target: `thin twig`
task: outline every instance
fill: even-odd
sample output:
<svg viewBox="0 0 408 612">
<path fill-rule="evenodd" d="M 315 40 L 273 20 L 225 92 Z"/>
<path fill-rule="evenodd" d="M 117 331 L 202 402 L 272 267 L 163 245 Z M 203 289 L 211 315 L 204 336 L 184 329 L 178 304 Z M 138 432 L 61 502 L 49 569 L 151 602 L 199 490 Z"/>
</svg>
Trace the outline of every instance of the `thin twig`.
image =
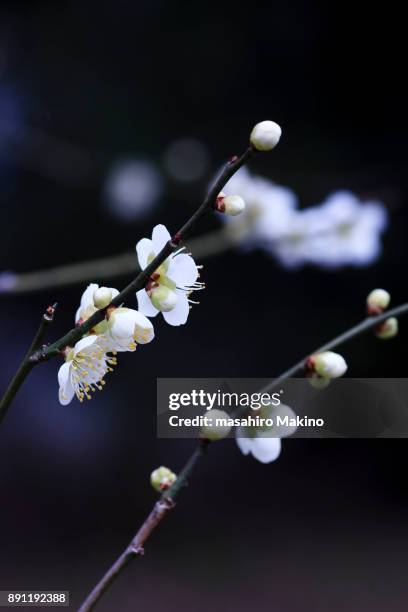
<svg viewBox="0 0 408 612">
<path fill-rule="evenodd" d="M 198 460 L 204 455 L 211 441 L 200 439 L 197 446 L 174 483 L 162 496 L 156 503 L 152 510 L 132 541 L 98 583 L 81 606 L 78 612 L 88 612 L 92 610 L 102 596 L 131 559 L 144 553 L 144 543 L 174 505 L 180 491 L 187 483 Z M 311 353 L 284 372 L 262 389 L 261 393 L 269 391 L 287 379 L 303 372 L 305 363 L 309 355 L 333 349 L 367 331 L 376 327 L 385 320 L 393 316 L 401 316 L 408 313 L 408 302 L 389 310 L 377 316 L 367 318 L 358 324 L 339 335 Z"/>
<path fill-rule="evenodd" d="M 18 369 L 3 396 L 0 402 L 0 423 L 3 420 L 12 401 L 27 376 L 35 364 L 30 360 L 31 354 L 40 347 L 48 326 L 52 323 L 57 305 L 57 303 L 47 308 L 43 315 L 37 332 L 29 348 Z"/>
<path fill-rule="evenodd" d="M 366 318 L 362 321 L 315 350 L 295 364 L 265 386 L 260 392 L 268 392 L 280 385 L 285 380 L 304 372 L 305 364 L 309 356 L 333 349 L 363 333 L 368 331 L 376 327 L 381 323 L 391 317 L 397 317 L 408 313 L 408 303 L 406 303 L 386 311 L 376 316 Z"/>
<path fill-rule="evenodd" d="M 171 509 L 175 506 L 175 502 L 180 490 L 188 484 L 188 480 L 192 473 L 196 464 L 205 453 L 208 444 L 208 440 L 200 440 L 199 444 L 189 459 L 173 485 L 167 490 L 155 504 L 152 510 L 130 543 L 90 593 L 79 609 L 79 612 L 88 612 L 92 610 L 102 596 L 111 585 L 115 579 L 129 563 L 132 560 L 139 556 L 144 554 L 144 545 L 146 541 L 159 524 Z"/>
<path fill-rule="evenodd" d="M 104 282 L 119 277 L 133 275 L 140 270 L 135 251 L 99 258 L 93 259 L 47 269 L 20 274 L 16 274 L 12 272 L 3 273 L 7 280 L 2 287 L 2 275 L 0 272 L 0 295 L 9 296 L 29 293 L 70 286 L 100 279 Z M 186 248 L 192 251 L 197 259 L 204 259 L 221 253 L 233 247 L 234 244 L 223 227 L 223 229 L 210 232 L 202 236 L 188 240 Z"/>
</svg>

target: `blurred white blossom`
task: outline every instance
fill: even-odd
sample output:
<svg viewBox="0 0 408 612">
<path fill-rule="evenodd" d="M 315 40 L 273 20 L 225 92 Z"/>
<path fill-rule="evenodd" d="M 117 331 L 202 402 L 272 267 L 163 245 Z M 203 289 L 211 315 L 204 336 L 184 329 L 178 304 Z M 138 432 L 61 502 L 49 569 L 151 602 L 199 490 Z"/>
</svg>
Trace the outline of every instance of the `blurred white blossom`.
<svg viewBox="0 0 408 612">
<path fill-rule="evenodd" d="M 271 404 L 260 409 L 260 416 L 265 419 L 271 418 L 274 424 L 269 427 L 249 428 L 239 427 L 236 431 L 236 441 L 239 448 L 244 455 L 252 454 L 255 459 L 262 463 L 269 463 L 275 460 L 279 457 L 281 450 L 281 438 L 291 436 L 297 429 L 296 425 L 280 426 L 277 425 L 277 416 L 283 418 L 288 417 L 289 420 L 296 419 L 296 415 L 290 407 L 284 404 L 276 406 Z"/>
<path fill-rule="evenodd" d="M 231 237 L 245 246 L 252 248 L 265 247 L 279 238 L 287 232 L 297 205 L 297 198 L 291 190 L 277 185 L 267 179 L 252 174 L 245 168 L 241 168 L 230 180 L 224 188 L 224 192 L 228 195 L 238 195 L 242 197 L 246 205 L 245 211 L 235 219 L 228 216 L 221 216 L 228 224 Z"/>
<path fill-rule="evenodd" d="M 291 227 L 287 234 L 282 236 L 271 249 L 285 267 L 297 267 L 307 263 L 327 268 L 336 268 L 347 265 L 358 266 L 364 266 L 373 263 L 379 256 L 381 252 L 381 236 L 387 225 L 387 215 L 385 207 L 380 202 L 370 202 L 362 203 L 353 193 L 346 191 L 341 191 L 330 195 L 323 204 L 300 211 L 294 214 Z"/>
<path fill-rule="evenodd" d="M 168 173 L 175 179 L 182 182 L 190 182 L 198 180 L 203 177 L 207 170 L 209 165 L 209 156 L 206 146 L 198 140 L 190 138 L 185 138 L 174 141 L 167 149 L 164 155 L 164 165 Z"/>
<path fill-rule="evenodd" d="M 108 207 L 114 216 L 125 222 L 134 220 L 143 217 L 155 207 L 163 191 L 163 182 L 160 173 L 152 163 L 146 160 L 124 159 L 113 164 L 107 176 L 104 192 Z"/>
<path fill-rule="evenodd" d="M 231 238 L 247 248 L 261 247 L 277 258 L 284 267 L 295 268 L 308 264 L 332 269 L 347 265 L 360 266 L 368 265 L 376 260 L 381 252 L 381 236 L 387 226 L 388 220 L 387 210 L 381 202 L 362 202 L 350 191 L 338 191 L 329 196 L 322 204 L 302 210 L 298 209 L 296 196 L 291 190 L 277 185 L 266 179 L 252 175 L 245 169 L 241 169 L 230 181 L 224 189 L 225 193 L 237 193 L 246 201 L 246 211 L 237 219 L 225 218 Z"/>
</svg>

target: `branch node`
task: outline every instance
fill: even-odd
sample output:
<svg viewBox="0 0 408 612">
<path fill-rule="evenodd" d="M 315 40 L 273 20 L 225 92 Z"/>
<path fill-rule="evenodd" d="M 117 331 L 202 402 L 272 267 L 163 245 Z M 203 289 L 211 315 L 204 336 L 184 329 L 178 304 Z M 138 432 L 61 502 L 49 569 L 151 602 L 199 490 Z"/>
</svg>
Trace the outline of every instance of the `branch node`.
<svg viewBox="0 0 408 612">
<path fill-rule="evenodd" d="M 44 320 L 47 322 L 52 322 L 54 318 L 55 312 L 57 308 L 58 304 L 56 301 L 53 305 L 48 306 L 43 316 Z"/>
<path fill-rule="evenodd" d="M 177 232 L 171 239 L 170 244 L 172 248 L 173 248 L 177 247 L 180 243 L 182 239 L 180 232 Z"/>
</svg>

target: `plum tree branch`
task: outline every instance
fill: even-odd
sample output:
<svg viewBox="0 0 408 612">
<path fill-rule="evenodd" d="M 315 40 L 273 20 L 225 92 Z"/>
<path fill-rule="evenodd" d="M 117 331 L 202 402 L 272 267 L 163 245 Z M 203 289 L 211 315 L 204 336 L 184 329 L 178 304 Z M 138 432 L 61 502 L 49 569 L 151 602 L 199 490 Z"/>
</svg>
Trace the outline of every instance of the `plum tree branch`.
<svg viewBox="0 0 408 612">
<path fill-rule="evenodd" d="M 83 323 L 71 330 L 49 346 L 32 345 L 32 350 L 26 355 L 0 402 L 0 422 L 4 416 L 17 392 L 33 367 L 38 364 L 59 355 L 66 346 L 73 346 L 107 316 L 108 308 L 117 307 L 124 303 L 126 299 L 145 287 L 151 276 L 156 270 L 182 243 L 201 218 L 214 208 L 218 195 L 228 181 L 236 172 L 256 152 L 251 146 L 240 157 L 234 156 L 224 165 L 221 171 L 214 181 L 203 201 L 189 219 L 173 236 L 145 269 L 140 271 L 138 275 L 116 296 L 108 306 L 97 311 Z"/>
<path fill-rule="evenodd" d="M 11 403 L 22 384 L 35 364 L 35 363 L 30 360 L 32 353 L 40 347 L 48 327 L 52 323 L 57 305 L 56 303 L 53 306 L 49 306 L 44 313 L 41 319 L 40 325 L 32 342 L 27 352 L 14 376 L 0 401 L 0 422 L 3 420 Z"/>
<path fill-rule="evenodd" d="M 156 502 L 151 511 L 129 544 L 91 592 L 80 607 L 78 612 L 88 612 L 93 609 L 103 595 L 109 588 L 116 578 L 129 563 L 132 560 L 139 556 L 144 554 L 144 545 L 146 541 L 159 524 L 174 506 L 180 490 L 188 484 L 188 480 L 200 458 L 204 456 L 209 442 L 206 440 L 200 440 L 198 445 L 173 484 Z"/>
<path fill-rule="evenodd" d="M 130 561 L 144 553 L 144 544 L 156 528 L 174 506 L 181 489 L 185 487 L 197 463 L 206 453 L 210 441 L 205 439 L 199 439 L 198 444 L 174 483 L 159 499 L 131 542 L 122 553 L 94 588 L 81 606 L 78 612 L 88 612 L 93 609 L 103 595 L 109 588 L 115 579 Z M 281 374 L 262 389 L 261 393 L 269 391 L 287 379 L 303 372 L 306 361 L 309 355 L 333 349 L 350 340 L 376 327 L 385 320 L 393 316 L 401 316 L 408 313 L 408 302 L 389 310 L 377 316 L 369 317 L 326 343 L 314 351 Z"/>
</svg>

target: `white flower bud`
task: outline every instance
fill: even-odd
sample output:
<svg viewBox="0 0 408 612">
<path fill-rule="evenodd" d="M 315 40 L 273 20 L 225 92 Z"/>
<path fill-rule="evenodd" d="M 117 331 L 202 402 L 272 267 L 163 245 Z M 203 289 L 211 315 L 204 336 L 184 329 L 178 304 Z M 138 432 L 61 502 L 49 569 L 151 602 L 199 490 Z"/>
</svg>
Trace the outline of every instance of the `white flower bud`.
<svg viewBox="0 0 408 612">
<path fill-rule="evenodd" d="M 280 126 L 275 122 L 267 120 L 268 121 L 263 121 L 255 125 L 250 136 L 250 143 L 256 150 L 263 151 L 268 151 L 274 148 L 279 142 L 282 132 Z"/>
<path fill-rule="evenodd" d="M 375 335 L 380 339 L 389 339 L 395 337 L 398 333 L 398 321 L 396 317 L 391 317 L 377 327 L 375 331 Z"/>
<path fill-rule="evenodd" d="M 329 379 L 341 377 L 347 371 L 347 364 L 342 356 L 332 351 L 325 351 L 311 357 L 311 363 L 313 364 L 314 370 L 317 374 L 323 378 Z"/>
<path fill-rule="evenodd" d="M 177 302 L 177 296 L 176 292 L 166 286 L 161 284 L 150 291 L 149 294 L 152 303 L 159 311 L 164 312 L 168 312 L 172 310 L 175 306 Z"/>
<path fill-rule="evenodd" d="M 166 467 L 162 466 L 152 472 L 150 478 L 151 484 L 154 489 L 159 492 L 163 491 L 169 488 L 176 480 L 176 474 Z"/>
<path fill-rule="evenodd" d="M 112 300 L 112 289 L 105 287 L 100 287 L 94 291 L 93 296 L 93 302 L 95 307 L 99 309 L 104 308 L 109 305 Z"/>
<path fill-rule="evenodd" d="M 382 289 L 375 289 L 370 292 L 367 298 L 367 304 L 368 314 L 372 315 L 379 314 L 385 310 L 389 305 L 391 298 L 390 294 L 386 290 Z"/>
<path fill-rule="evenodd" d="M 230 419 L 229 415 L 224 411 L 213 409 L 209 411 L 205 414 L 207 424 L 202 426 L 200 433 L 200 437 L 206 439 L 213 441 L 220 440 L 227 437 L 231 429 L 231 425 L 223 424 L 224 419 Z"/>
<path fill-rule="evenodd" d="M 244 199 L 237 195 L 231 195 L 223 198 L 220 204 L 223 209 L 220 211 L 232 216 L 236 216 L 242 213 L 245 209 L 245 204 Z"/>
</svg>

